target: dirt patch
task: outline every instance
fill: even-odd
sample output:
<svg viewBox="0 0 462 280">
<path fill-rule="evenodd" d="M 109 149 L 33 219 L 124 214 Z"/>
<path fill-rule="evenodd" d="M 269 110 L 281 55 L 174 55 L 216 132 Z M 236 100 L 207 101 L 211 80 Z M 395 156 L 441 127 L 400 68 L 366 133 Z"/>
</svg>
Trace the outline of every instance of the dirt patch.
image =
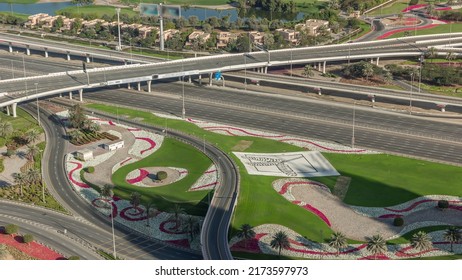
<svg viewBox="0 0 462 280">
<path fill-rule="evenodd" d="M 142 181 L 142 183 L 151 187 L 158 187 L 171 184 L 171 183 L 175 182 L 180 178 L 180 174 L 178 170 L 173 169 L 166 167 L 145 167 L 147 168 L 142 168 L 149 172 L 149 175 L 145 177 Z M 159 181 L 155 179 L 155 174 L 160 171 L 165 171 L 167 174 L 167 178 L 163 180 Z"/>
<path fill-rule="evenodd" d="M 253 141 L 241 140 L 232 148 L 233 151 L 237 151 L 240 152 L 244 151 L 250 147 L 253 143 Z"/>
<path fill-rule="evenodd" d="M 333 194 L 343 201 L 344 198 L 348 190 L 350 182 L 351 182 L 351 177 L 341 176 L 340 175 L 337 179 L 336 183 L 333 190 Z"/>
</svg>

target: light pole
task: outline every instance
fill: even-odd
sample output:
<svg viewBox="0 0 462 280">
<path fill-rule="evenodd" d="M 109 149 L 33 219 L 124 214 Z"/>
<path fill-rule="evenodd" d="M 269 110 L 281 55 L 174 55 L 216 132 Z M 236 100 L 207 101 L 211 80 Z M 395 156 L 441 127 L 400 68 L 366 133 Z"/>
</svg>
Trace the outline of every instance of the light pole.
<svg viewBox="0 0 462 280">
<path fill-rule="evenodd" d="M 23 68 L 24 78 L 26 78 L 26 74 L 25 59 L 23 54 L 22 58 L 23 62 Z"/>
<path fill-rule="evenodd" d="M 182 119 L 185 119 L 185 101 L 184 84 L 184 58 L 182 58 Z"/>
<path fill-rule="evenodd" d="M 290 75 L 292 78 L 293 72 L 292 74 L 293 70 L 293 50 L 291 47 L 290 56 Z"/>
<path fill-rule="evenodd" d="M 414 76 L 414 72 L 412 72 L 411 75 L 411 87 L 410 94 L 409 109 L 409 114 L 412 115 L 412 98 L 413 88 Z"/>
<path fill-rule="evenodd" d="M 118 29 L 118 50 L 120 51 L 122 50 L 121 45 L 121 39 L 120 22 L 120 8 L 116 8 L 117 15 Z"/>
<path fill-rule="evenodd" d="M 354 148 L 355 142 L 355 111 L 356 101 L 354 102 L 353 111 L 353 116 L 352 129 L 352 133 L 351 144 L 352 148 Z"/>
<path fill-rule="evenodd" d="M 203 152 L 205 155 L 205 134 L 203 134 Z"/>
<path fill-rule="evenodd" d="M 35 87 L 36 98 L 37 114 L 38 125 L 41 126 L 40 116 L 40 112 L 38 98 L 38 83 L 34 83 Z"/>
<path fill-rule="evenodd" d="M 113 204 L 112 206 L 113 201 L 110 201 L 111 211 L 111 224 L 112 230 L 113 246 L 113 253 L 114 259 L 117 259 L 116 252 L 115 238 L 114 225 Z"/>
<path fill-rule="evenodd" d="M 245 80 L 244 82 L 245 90 L 247 90 L 247 72 L 246 68 L 247 70 L 246 64 L 247 66 L 246 59 L 246 54 L 244 54 L 244 58 L 245 66 L 244 70 Z"/>
<path fill-rule="evenodd" d="M 14 80 L 14 65 L 13 60 L 11 60 L 11 65 L 12 77 Z"/>
</svg>

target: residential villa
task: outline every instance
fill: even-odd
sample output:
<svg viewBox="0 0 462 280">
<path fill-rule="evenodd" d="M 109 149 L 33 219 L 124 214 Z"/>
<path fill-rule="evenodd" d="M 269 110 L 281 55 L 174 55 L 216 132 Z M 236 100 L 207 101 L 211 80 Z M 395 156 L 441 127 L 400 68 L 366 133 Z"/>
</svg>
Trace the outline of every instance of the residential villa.
<svg viewBox="0 0 462 280">
<path fill-rule="evenodd" d="M 329 22 L 324 20 L 314 19 L 307 19 L 305 23 L 297 24 L 295 26 L 295 30 L 306 31 L 309 35 L 314 36 L 320 35 L 319 34 L 319 32 L 322 28 L 326 28 L 326 30 L 330 31 L 329 27 L 328 29 Z"/>
<path fill-rule="evenodd" d="M 240 33 L 223 32 L 219 32 L 217 35 L 217 48 L 223 48 L 227 46 L 230 42 L 235 40 L 238 38 L 239 34 Z"/>
<path fill-rule="evenodd" d="M 285 41 L 295 45 L 296 44 L 298 43 L 299 37 L 300 32 L 293 30 L 280 28 L 275 30 L 282 36 Z"/>
<path fill-rule="evenodd" d="M 205 44 L 206 41 L 210 38 L 211 34 L 209 33 L 203 32 L 205 31 L 195 30 L 197 31 L 193 31 L 188 37 L 188 42 L 185 43 L 187 44 L 185 45 L 190 46 L 196 41 L 201 45 Z"/>
<path fill-rule="evenodd" d="M 252 44 L 262 45 L 264 42 L 264 33 L 258 32 L 256 31 L 252 31 L 247 34 L 249 34 L 249 38 Z"/>
</svg>

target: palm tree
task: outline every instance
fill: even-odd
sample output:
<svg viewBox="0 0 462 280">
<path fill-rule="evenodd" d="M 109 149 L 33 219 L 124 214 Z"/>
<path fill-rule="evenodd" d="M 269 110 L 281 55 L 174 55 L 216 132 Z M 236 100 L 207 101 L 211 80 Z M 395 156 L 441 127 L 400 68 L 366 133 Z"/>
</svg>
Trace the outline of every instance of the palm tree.
<svg viewBox="0 0 462 280">
<path fill-rule="evenodd" d="M 423 231 L 419 231 L 412 236 L 411 241 L 411 246 L 417 250 L 422 251 L 424 251 L 432 249 L 433 245 L 431 238 L 427 233 Z"/>
<path fill-rule="evenodd" d="M 270 246 L 273 248 L 278 249 L 278 254 L 280 258 L 282 248 L 283 249 L 288 249 L 290 248 L 290 244 L 289 239 L 286 233 L 282 231 L 278 231 L 273 237 L 273 238 L 270 243 Z"/>
<path fill-rule="evenodd" d="M 312 77 L 314 75 L 313 68 L 311 65 L 305 65 L 304 70 L 303 68 L 303 73 L 305 76 L 306 77 Z"/>
<path fill-rule="evenodd" d="M 15 173 L 13 174 L 14 182 L 20 186 L 20 195 L 23 196 L 23 185 L 25 185 L 27 181 L 24 173 Z"/>
<path fill-rule="evenodd" d="M 329 245 L 337 250 L 337 256 L 339 255 L 340 251 L 340 249 L 345 248 L 348 246 L 347 240 L 344 234 L 340 232 L 334 232 L 331 236 L 331 238 L 329 242 Z"/>
<path fill-rule="evenodd" d="M 186 214 L 185 209 L 183 208 L 178 204 L 174 204 L 174 206 L 168 211 L 172 213 L 172 216 L 178 227 L 179 228 L 181 222 L 180 215 L 182 214 Z"/>
<path fill-rule="evenodd" d="M 40 135 L 40 133 L 39 131 L 35 129 L 30 129 L 32 130 L 28 130 L 24 135 L 24 137 L 27 143 L 32 143 L 38 140 Z"/>
<path fill-rule="evenodd" d="M 33 161 L 35 156 L 39 154 L 40 150 L 37 146 L 33 145 L 27 145 L 26 158 L 27 156 L 28 160 Z"/>
<path fill-rule="evenodd" d="M 69 138 L 73 140 L 74 139 L 75 139 L 79 138 L 82 134 L 83 133 L 78 130 L 73 130 L 68 132 Z"/>
<path fill-rule="evenodd" d="M 186 231 L 190 233 L 191 242 L 193 240 L 194 236 L 200 232 L 200 226 L 198 221 L 196 217 L 189 215 L 186 220 L 185 223 L 185 227 Z"/>
<path fill-rule="evenodd" d="M 462 240 L 462 235 L 461 230 L 455 227 L 451 227 L 445 231 L 444 235 L 444 239 L 448 242 L 450 242 L 450 251 L 453 252 L 453 244 L 456 243 L 460 242 L 461 238 Z"/>
<path fill-rule="evenodd" d="M 368 63 L 366 62 L 363 67 L 362 72 L 363 76 L 367 77 L 366 78 L 367 81 L 370 75 L 371 77 L 374 73 L 374 69 L 371 63 Z"/>
<path fill-rule="evenodd" d="M 113 186 L 109 184 L 105 184 L 101 189 L 100 192 L 100 196 L 103 198 L 109 198 L 113 196 L 114 194 L 113 192 L 114 186 Z"/>
<path fill-rule="evenodd" d="M 431 47 L 427 50 L 426 54 L 429 59 L 430 57 L 431 62 L 433 62 L 433 58 L 436 57 L 437 53 L 437 51 L 435 47 Z"/>
<path fill-rule="evenodd" d="M 136 209 L 140 204 L 141 200 L 141 196 L 138 192 L 134 192 L 132 194 L 131 192 L 130 200 L 130 204 Z"/>
<path fill-rule="evenodd" d="M 151 200 L 146 206 L 147 223 L 146 226 L 148 227 L 150 226 L 149 221 L 150 223 L 150 218 L 155 217 L 157 214 L 157 210 L 155 209 L 154 208 L 155 205 L 153 200 Z"/>
<path fill-rule="evenodd" d="M 451 65 L 451 61 L 455 59 L 456 57 L 454 52 L 448 52 L 446 56 L 446 58 L 449 62 L 449 65 Z"/>
<path fill-rule="evenodd" d="M 381 236 L 377 234 L 368 239 L 367 247 L 366 247 L 368 251 L 372 253 L 374 255 L 374 259 L 376 259 L 377 254 L 381 254 L 386 252 L 387 250 L 386 242 L 384 238 Z"/>
<path fill-rule="evenodd" d="M 242 224 L 239 229 L 237 236 L 244 239 L 244 246 L 247 247 L 247 240 L 251 239 L 255 237 L 255 232 L 250 224 Z"/>
<path fill-rule="evenodd" d="M 2 120 L 0 120 L 0 137 L 6 137 L 12 134 L 14 130 L 12 124 L 10 122 L 6 122 Z"/>
<path fill-rule="evenodd" d="M 29 184 L 33 184 L 39 182 L 41 178 L 41 173 L 39 169 L 30 169 L 26 171 L 25 176 L 26 179 Z"/>
</svg>

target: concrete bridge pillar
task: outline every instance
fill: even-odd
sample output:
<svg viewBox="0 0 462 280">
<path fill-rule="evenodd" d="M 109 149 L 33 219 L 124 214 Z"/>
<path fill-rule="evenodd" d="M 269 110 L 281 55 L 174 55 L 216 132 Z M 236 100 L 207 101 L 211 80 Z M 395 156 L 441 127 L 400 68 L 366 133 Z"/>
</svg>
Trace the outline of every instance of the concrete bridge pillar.
<svg viewBox="0 0 462 280">
<path fill-rule="evenodd" d="M 147 80 L 148 92 L 151 92 L 151 86 L 152 82 L 150 79 L 148 82 Z"/>
<path fill-rule="evenodd" d="M 321 62 L 318 62 L 318 71 L 321 72 L 322 71 L 321 66 Z"/>
<path fill-rule="evenodd" d="M 266 67 L 268 66 L 264 67 L 264 73 L 267 74 L 268 67 Z"/>
<path fill-rule="evenodd" d="M 12 43 L 9 43 L 9 52 L 12 53 L 13 51 Z"/>
<path fill-rule="evenodd" d="M 59 97 L 62 98 L 62 93 L 59 93 Z"/>
<path fill-rule="evenodd" d="M 14 118 L 18 117 L 17 116 L 17 109 L 16 111 L 17 107 L 17 103 L 14 103 L 11 105 L 12 109 L 12 113 Z"/>
<path fill-rule="evenodd" d="M 371 100 L 372 103 L 375 103 L 375 95 L 372 94 L 368 96 Z"/>
<path fill-rule="evenodd" d="M 73 94 L 71 90 L 69 93 L 69 99 L 72 100 L 73 98 Z"/>
<path fill-rule="evenodd" d="M 213 78 L 212 80 L 213 76 L 213 73 L 209 73 L 209 86 L 213 85 L 212 84 Z"/>
<path fill-rule="evenodd" d="M 140 91 L 141 91 L 141 84 L 139 81 L 137 84 L 137 90 Z"/>
<path fill-rule="evenodd" d="M 370 62 L 372 65 L 373 61 L 373 58 L 371 58 Z"/>
<path fill-rule="evenodd" d="M 26 55 L 30 56 L 30 46 L 28 45 L 26 45 Z"/>
<path fill-rule="evenodd" d="M 376 64 L 378 67 L 379 65 L 379 57 L 377 57 Z"/>
<path fill-rule="evenodd" d="M 79 89 L 78 93 L 79 91 L 79 101 L 82 102 L 83 102 L 83 89 Z"/>
<path fill-rule="evenodd" d="M 124 64 L 127 65 L 128 65 L 128 60 L 124 60 Z"/>
<path fill-rule="evenodd" d="M 445 110 L 446 104 L 437 104 L 437 107 L 440 108 L 441 112 L 445 112 Z"/>
<path fill-rule="evenodd" d="M 10 105 L 6 106 L 6 113 L 9 117 L 10 113 L 9 106 Z"/>
<path fill-rule="evenodd" d="M 46 48 L 44 48 L 44 57 L 47 58 L 48 58 L 48 49 Z"/>
<path fill-rule="evenodd" d="M 188 77 L 188 83 L 192 83 L 192 79 L 190 74 Z"/>
<path fill-rule="evenodd" d="M 86 54 L 86 63 L 90 63 L 91 62 L 90 57 L 90 55 L 88 54 Z"/>
<path fill-rule="evenodd" d="M 70 53 L 71 52 L 67 51 L 67 58 L 66 58 L 68 62 L 70 59 Z"/>
<path fill-rule="evenodd" d="M 200 73 L 198 77 L 199 85 L 202 85 L 202 76 Z"/>
<path fill-rule="evenodd" d="M 326 61 L 323 62 L 323 66 L 322 73 L 325 74 L 326 72 Z"/>
<path fill-rule="evenodd" d="M 128 89 L 131 89 L 131 83 L 128 83 L 127 86 Z"/>
</svg>

